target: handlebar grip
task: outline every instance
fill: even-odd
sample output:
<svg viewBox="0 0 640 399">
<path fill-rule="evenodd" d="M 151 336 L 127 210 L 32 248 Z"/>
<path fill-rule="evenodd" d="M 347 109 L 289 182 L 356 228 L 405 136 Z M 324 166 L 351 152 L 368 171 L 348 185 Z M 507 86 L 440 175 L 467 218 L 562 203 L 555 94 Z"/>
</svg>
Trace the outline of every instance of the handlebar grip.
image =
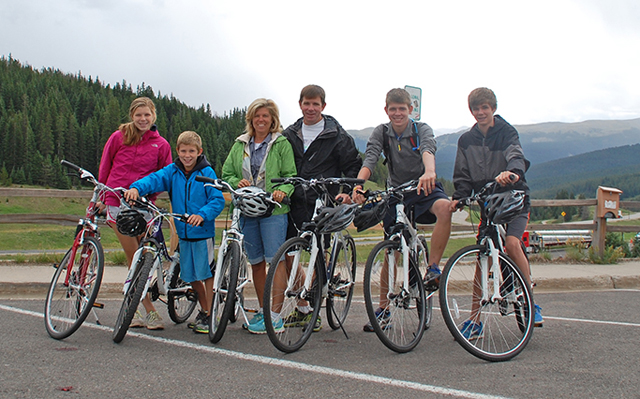
<svg viewBox="0 0 640 399">
<path fill-rule="evenodd" d="M 343 179 L 346 184 L 358 185 L 362 185 L 366 182 L 365 181 L 364 179 L 352 178 L 343 178 Z"/>
<path fill-rule="evenodd" d="M 217 183 L 217 179 L 215 179 L 208 177 L 200 175 L 199 175 L 195 177 L 195 180 L 199 182 L 210 183 L 216 184 Z"/>
<path fill-rule="evenodd" d="M 291 203 L 291 201 L 290 197 L 286 196 L 282 199 L 281 204 L 284 205 L 290 205 Z"/>
<path fill-rule="evenodd" d="M 81 168 L 78 166 L 72 163 L 65 160 L 61 160 L 61 165 L 65 166 L 66 167 L 71 168 L 77 171 L 80 171 Z"/>
<path fill-rule="evenodd" d="M 516 180 L 516 175 L 517 174 L 513 173 L 509 175 L 509 179 L 513 182 L 517 181 Z"/>
<path fill-rule="evenodd" d="M 272 181 L 270 182 L 275 183 L 284 183 L 286 180 L 286 178 L 274 178 L 270 180 Z"/>
</svg>

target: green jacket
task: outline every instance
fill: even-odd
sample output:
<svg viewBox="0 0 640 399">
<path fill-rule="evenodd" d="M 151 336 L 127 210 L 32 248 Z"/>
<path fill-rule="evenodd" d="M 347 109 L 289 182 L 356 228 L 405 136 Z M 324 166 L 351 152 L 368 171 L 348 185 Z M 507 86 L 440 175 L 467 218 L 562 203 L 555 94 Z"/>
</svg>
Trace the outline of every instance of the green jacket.
<svg viewBox="0 0 640 399">
<path fill-rule="evenodd" d="M 265 190 L 271 193 L 274 191 L 273 184 L 270 179 L 284 177 L 293 177 L 297 175 L 294 156 L 291 145 L 287 139 L 279 133 L 272 133 L 272 138 L 268 145 L 267 154 L 261 166 L 258 179 L 264 179 Z M 222 170 L 222 179 L 230 184 L 234 189 L 238 187 L 238 183 L 243 179 L 248 180 L 253 186 L 258 185 L 254 181 L 251 173 L 249 144 L 250 136 L 245 133 L 237 138 L 229 153 Z M 287 184 L 276 187 L 277 190 L 283 191 L 286 195 L 290 197 L 294 190 L 293 185 Z M 283 205 L 274 209 L 273 215 L 284 214 L 289 212 L 289 205 Z"/>
</svg>

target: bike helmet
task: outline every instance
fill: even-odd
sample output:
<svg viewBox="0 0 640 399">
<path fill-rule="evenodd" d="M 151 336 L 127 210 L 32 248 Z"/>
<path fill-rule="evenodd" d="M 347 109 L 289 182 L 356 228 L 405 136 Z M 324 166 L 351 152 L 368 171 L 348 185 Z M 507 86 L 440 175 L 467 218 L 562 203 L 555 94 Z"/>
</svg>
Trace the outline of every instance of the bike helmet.
<svg viewBox="0 0 640 399">
<path fill-rule="evenodd" d="M 353 222 L 356 227 L 358 232 L 360 232 L 374 226 L 382 221 L 388 210 L 388 201 L 384 200 L 380 201 L 366 202 L 356 213 Z"/>
<path fill-rule="evenodd" d="M 357 206 L 353 205 L 342 204 L 335 207 L 325 207 L 320 210 L 319 214 L 315 216 L 313 220 L 316 224 L 319 233 L 324 234 L 337 232 L 346 229 L 351 223 L 353 221 Z"/>
<path fill-rule="evenodd" d="M 147 224 L 143 214 L 138 211 L 134 209 L 126 209 L 119 213 L 116 219 L 116 223 L 118 230 L 121 234 L 133 237 L 136 237 L 144 233 Z"/>
<path fill-rule="evenodd" d="M 510 222 L 523 211 L 525 204 L 525 195 L 523 191 L 519 190 L 510 190 L 505 192 L 491 194 L 487 196 L 484 205 L 487 218 L 497 224 L 505 224 Z"/>
<path fill-rule="evenodd" d="M 270 216 L 275 206 L 274 204 L 266 200 L 267 193 L 263 190 L 257 187 L 249 186 L 251 187 L 244 187 L 237 190 L 240 195 L 234 198 L 233 202 L 234 206 L 238 207 L 243 215 L 247 217 L 266 217 Z M 242 194 L 249 194 L 245 196 Z"/>
</svg>

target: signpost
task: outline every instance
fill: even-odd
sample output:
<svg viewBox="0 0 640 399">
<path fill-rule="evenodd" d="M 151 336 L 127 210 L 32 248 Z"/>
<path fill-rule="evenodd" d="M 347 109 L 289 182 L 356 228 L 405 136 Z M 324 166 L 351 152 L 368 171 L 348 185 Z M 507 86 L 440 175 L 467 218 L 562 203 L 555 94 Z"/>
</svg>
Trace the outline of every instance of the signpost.
<svg viewBox="0 0 640 399">
<path fill-rule="evenodd" d="M 413 120 L 419 121 L 421 116 L 421 100 L 422 92 L 421 88 L 406 85 L 404 88 L 410 95 L 413 108 L 413 110 L 410 116 Z"/>
</svg>

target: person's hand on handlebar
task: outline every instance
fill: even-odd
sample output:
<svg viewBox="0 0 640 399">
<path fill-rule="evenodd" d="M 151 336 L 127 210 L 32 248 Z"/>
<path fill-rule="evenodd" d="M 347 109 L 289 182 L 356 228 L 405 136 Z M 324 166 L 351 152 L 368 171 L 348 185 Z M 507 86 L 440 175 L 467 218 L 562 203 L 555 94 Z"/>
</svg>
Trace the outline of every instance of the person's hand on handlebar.
<svg viewBox="0 0 640 399">
<path fill-rule="evenodd" d="M 204 220 L 202 216 L 196 214 L 191 214 L 187 220 L 187 223 L 192 226 L 198 226 L 202 224 L 203 220 Z"/>
<path fill-rule="evenodd" d="M 503 171 L 495 178 L 496 182 L 497 182 L 502 186 L 506 186 L 507 184 L 511 184 L 515 183 L 519 180 L 519 176 L 517 174 L 510 171 Z"/>
<path fill-rule="evenodd" d="M 462 207 L 458 208 L 459 200 L 452 200 L 450 203 L 449 209 L 451 213 L 455 212 L 457 210 L 462 210 Z"/>
<path fill-rule="evenodd" d="M 283 191 L 277 190 L 275 190 L 272 194 L 272 199 L 280 204 L 282 201 L 286 196 L 286 195 Z M 246 181 L 245 179 L 244 181 Z"/>
<path fill-rule="evenodd" d="M 355 203 L 360 204 L 364 203 L 366 199 L 364 196 L 363 186 L 359 185 L 356 185 L 353 190 L 352 193 L 351 198 Z"/>
<path fill-rule="evenodd" d="M 131 188 L 131 189 L 124 191 L 123 195 L 124 199 L 128 202 L 133 201 L 135 201 L 139 199 L 139 191 L 135 188 Z"/>
<path fill-rule="evenodd" d="M 252 184 L 246 179 L 242 179 L 238 184 L 238 188 L 241 188 L 248 187 Z"/>
<path fill-rule="evenodd" d="M 335 199 L 338 203 L 347 204 L 351 204 L 352 202 L 351 198 L 348 194 L 344 193 L 339 193 L 335 198 Z"/>
</svg>

